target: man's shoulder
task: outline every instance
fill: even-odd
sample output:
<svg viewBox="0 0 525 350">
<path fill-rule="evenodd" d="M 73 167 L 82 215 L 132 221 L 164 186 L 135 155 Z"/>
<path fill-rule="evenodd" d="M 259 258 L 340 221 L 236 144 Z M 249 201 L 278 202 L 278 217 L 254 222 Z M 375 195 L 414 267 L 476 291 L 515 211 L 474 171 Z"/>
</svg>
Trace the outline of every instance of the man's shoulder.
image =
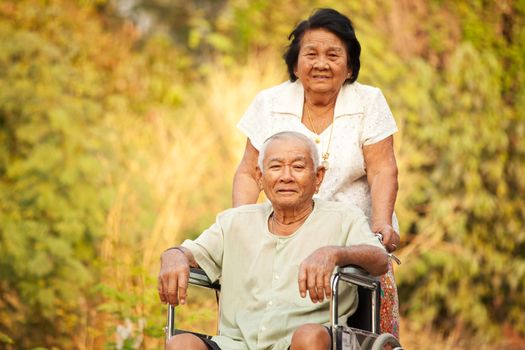
<svg viewBox="0 0 525 350">
<path fill-rule="evenodd" d="M 254 215 L 262 215 L 268 211 L 268 203 L 260 203 L 256 204 L 252 204 L 242 205 L 238 207 L 227 209 L 220 213 L 218 216 L 220 220 L 231 220 L 240 217 Z"/>
</svg>

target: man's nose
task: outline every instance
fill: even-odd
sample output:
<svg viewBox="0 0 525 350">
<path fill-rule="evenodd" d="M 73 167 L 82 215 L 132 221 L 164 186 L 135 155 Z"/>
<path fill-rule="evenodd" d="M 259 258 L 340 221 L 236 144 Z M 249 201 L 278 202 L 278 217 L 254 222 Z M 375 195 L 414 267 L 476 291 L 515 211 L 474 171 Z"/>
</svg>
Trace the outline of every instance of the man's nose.
<svg viewBox="0 0 525 350">
<path fill-rule="evenodd" d="M 281 175 L 281 181 L 285 181 L 287 182 L 293 180 L 292 170 L 290 166 L 284 166 Z"/>
</svg>

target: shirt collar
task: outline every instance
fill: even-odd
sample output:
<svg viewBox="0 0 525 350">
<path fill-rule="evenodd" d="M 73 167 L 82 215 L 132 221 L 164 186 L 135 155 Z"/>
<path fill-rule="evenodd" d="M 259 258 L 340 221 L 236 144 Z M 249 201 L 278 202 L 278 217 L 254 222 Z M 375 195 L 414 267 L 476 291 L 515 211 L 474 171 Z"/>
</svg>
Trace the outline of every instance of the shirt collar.
<svg viewBox="0 0 525 350">
<path fill-rule="evenodd" d="M 302 112 L 304 99 L 304 90 L 302 85 L 298 79 L 295 82 L 286 84 L 286 88 L 282 89 L 276 98 L 276 102 L 273 107 L 272 112 L 295 115 L 300 118 L 302 116 Z M 359 97 L 356 87 L 357 83 L 351 84 L 344 84 L 340 90 L 337 98 L 334 113 L 336 118 L 345 115 L 362 114 L 364 109 Z"/>
</svg>

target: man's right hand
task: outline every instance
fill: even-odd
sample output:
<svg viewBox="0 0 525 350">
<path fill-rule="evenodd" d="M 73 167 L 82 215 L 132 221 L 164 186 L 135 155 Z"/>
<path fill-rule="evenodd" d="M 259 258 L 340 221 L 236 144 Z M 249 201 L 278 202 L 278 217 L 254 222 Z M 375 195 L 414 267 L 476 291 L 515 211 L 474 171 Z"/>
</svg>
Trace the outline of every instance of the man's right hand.
<svg viewBox="0 0 525 350">
<path fill-rule="evenodd" d="M 161 301 L 173 305 L 185 304 L 186 300 L 189 277 L 190 266 L 190 262 L 187 256 L 179 249 L 171 249 L 164 252 L 161 256 L 161 265 L 158 280 L 158 292 Z"/>
</svg>

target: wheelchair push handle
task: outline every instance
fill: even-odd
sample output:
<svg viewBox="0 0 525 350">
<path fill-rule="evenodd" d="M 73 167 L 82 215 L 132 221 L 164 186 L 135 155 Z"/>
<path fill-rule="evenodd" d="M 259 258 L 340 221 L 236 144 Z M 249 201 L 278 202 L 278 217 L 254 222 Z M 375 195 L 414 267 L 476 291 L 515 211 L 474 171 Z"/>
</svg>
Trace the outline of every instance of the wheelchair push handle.
<svg viewBox="0 0 525 350">
<path fill-rule="evenodd" d="M 392 253 L 388 253 L 388 257 L 393 260 L 399 265 L 401 264 L 401 260 L 395 255 Z M 382 244 L 383 242 L 383 235 L 380 233 L 376 233 L 375 235 Z"/>
</svg>

